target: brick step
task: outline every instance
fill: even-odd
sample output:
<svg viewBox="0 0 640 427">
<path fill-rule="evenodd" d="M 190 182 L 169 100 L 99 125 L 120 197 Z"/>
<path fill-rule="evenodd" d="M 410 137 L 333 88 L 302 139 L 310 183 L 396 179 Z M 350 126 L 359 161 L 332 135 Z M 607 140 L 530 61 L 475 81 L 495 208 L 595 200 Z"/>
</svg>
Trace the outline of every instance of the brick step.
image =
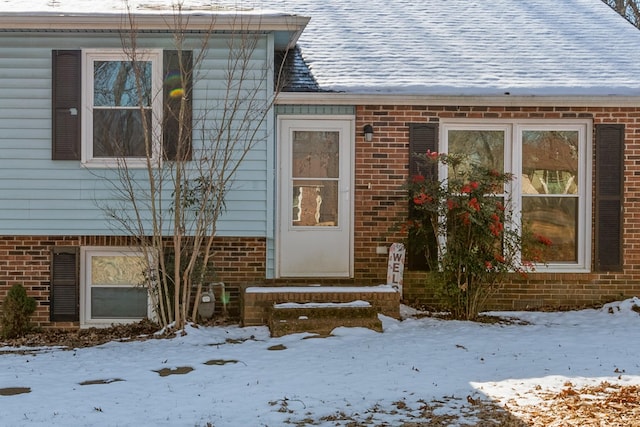
<svg viewBox="0 0 640 427">
<path fill-rule="evenodd" d="M 355 301 L 364 301 L 368 303 L 375 309 L 376 313 L 380 313 L 393 318 L 400 318 L 400 294 L 395 288 L 386 285 L 374 286 L 311 286 L 247 287 L 242 294 L 242 326 L 256 326 L 269 324 L 270 311 L 275 305 L 285 303 L 296 303 L 300 304 L 315 303 L 323 304 L 328 303 L 349 303 Z"/>
<path fill-rule="evenodd" d="M 345 303 L 289 303 L 275 304 L 270 311 L 268 326 L 273 337 L 278 337 L 294 333 L 308 332 L 326 336 L 330 335 L 332 330 L 338 327 L 362 327 L 382 332 L 382 324 L 378 316 L 378 310 L 366 301 L 354 301 Z"/>
</svg>

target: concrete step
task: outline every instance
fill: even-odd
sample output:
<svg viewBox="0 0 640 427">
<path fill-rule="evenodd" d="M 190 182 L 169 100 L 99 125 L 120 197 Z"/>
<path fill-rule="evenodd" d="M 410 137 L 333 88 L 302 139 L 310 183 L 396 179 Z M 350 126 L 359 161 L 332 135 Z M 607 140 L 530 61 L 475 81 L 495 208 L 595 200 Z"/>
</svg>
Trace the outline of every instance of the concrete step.
<svg viewBox="0 0 640 427">
<path fill-rule="evenodd" d="M 313 333 L 323 336 L 328 336 L 336 327 L 362 327 L 382 332 L 382 324 L 378 316 L 378 310 L 366 301 L 353 301 L 344 303 L 286 303 L 274 304 L 270 311 L 268 324 L 272 337 L 279 337 L 288 334 L 306 332 Z"/>
</svg>

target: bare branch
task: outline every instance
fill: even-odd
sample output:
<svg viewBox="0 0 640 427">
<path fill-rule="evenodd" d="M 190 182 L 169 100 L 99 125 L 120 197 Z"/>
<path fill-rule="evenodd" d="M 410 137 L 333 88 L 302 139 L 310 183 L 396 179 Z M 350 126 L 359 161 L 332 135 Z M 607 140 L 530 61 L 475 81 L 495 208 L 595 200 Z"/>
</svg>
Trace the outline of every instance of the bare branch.
<svg viewBox="0 0 640 427">
<path fill-rule="evenodd" d="M 258 146 L 267 144 L 268 123 L 281 83 L 282 65 L 273 66 L 270 54 L 264 55 L 268 46 L 266 35 L 260 31 L 249 31 L 240 13 L 233 26 L 237 31 L 216 33 L 216 15 L 212 13 L 209 28 L 196 34 L 189 31 L 189 15 L 182 13 L 182 3 L 174 5 L 173 19 L 166 22 L 177 57 L 175 61 L 176 89 L 168 95 L 162 91 L 153 94 L 153 101 L 163 100 L 167 104 L 161 112 L 153 109 L 153 116 L 146 113 L 148 107 L 142 101 L 139 107 L 144 136 L 144 160 L 142 169 L 131 168 L 123 150 L 112 171 L 105 171 L 105 176 L 112 172 L 113 201 L 102 209 L 124 235 L 132 236 L 148 260 L 147 272 L 149 295 L 163 327 L 174 321 L 177 328 L 182 328 L 187 320 L 197 320 L 198 298 L 204 283 L 215 279 L 214 246 L 219 220 L 224 217 L 229 191 L 240 190 L 236 181 L 243 165 Z M 136 91 L 140 100 L 150 85 L 144 66 L 147 43 L 137 27 L 134 13 L 130 9 L 122 29 L 122 47 L 132 65 Z M 223 75 L 208 64 L 220 62 L 220 54 L 223 50 L 227 54 Z M 169 120 L 174 124 L 171 135 L 156 128 L 155 122 L 166 125 Z"/>
</svg>

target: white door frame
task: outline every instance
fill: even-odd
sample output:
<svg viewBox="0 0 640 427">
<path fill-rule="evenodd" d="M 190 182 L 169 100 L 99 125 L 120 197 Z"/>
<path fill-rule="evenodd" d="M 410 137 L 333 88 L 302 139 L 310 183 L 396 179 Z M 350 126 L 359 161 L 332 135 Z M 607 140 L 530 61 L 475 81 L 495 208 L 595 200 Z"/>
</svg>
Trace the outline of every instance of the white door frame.
<svg viewBox="0 0 640 427">
<path fill-rule="evenodd" d="M 355 117 L 351 115 L 282 115 L 277 117 L 277 183 L 276 200 L 275 277 L 337 277 L 348 278 L 354 275 L 354 201 L 355 127 Z M 345 233 L 348 233 L 348 243 L 344 253 L 348 258 L 348 267 L 339 272 L 323 272 L 297 273 L 292 275 L 282 271 L 281 264 L 286 248 L 283 247 L 283 228 L 287 225 L 290 212 L 283 212 L 284 197 L 289 198 L 287 186 L 290 178 L 290 171 L 283 168 L 283 160 L 285 155 L 290 159 L 290 153 L 284 153 L 283 150 L 291 150 L 291 136 L 292 126 L 298 125 L 301 129 L 320 130 L 329 130 L 339 128 L 343 130 L 340 137 L 340 162 L 348 162 L 348 164 L 341 164 L 341 170 L 347 170 L 346 176 L 341 176 L 339 194 L 343 195 L 342 203 L 347 211 L 344 215 Z M 319 226 L 317 231 L 322 231 Z M 304 234 L 304 229 L 299 232 Z M 289 166 L 288 162 L 285 166 Z"/>
</svg>

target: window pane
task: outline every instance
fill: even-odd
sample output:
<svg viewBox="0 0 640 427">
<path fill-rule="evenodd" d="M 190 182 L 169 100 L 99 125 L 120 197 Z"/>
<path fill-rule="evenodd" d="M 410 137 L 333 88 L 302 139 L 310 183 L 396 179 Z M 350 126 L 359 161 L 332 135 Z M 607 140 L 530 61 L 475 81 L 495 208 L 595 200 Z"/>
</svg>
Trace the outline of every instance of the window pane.
<svg viewBox="0 0 640 427">
<path fill-rule="evenodd" d="M 578 197 L 523 197 L 522 204 L 522 216 L 524 224 L 530 227 L 533 233 L 543 236 L 551 240 L 552 244 L 542 255 L 542 259 L 546 262 L 577 262 L 577 255 Z"/>
<path fill-rule="evenodd" d="M 91 318 L 138 319 L 147 317 L 147 292 L 145 288 L 115 287 L 95 287 L 91 289 Z"/>
<path fill-rule="evenodd" d="M 448 154 L 465 156 L 473 164 L 496 170 L 500 172 L 504 172 L 504 148 L 505 132 L 501 130 L 449 130 L 448 135 Z M 465 167 L 458 171 L 463 175 L 466 171 Z M 449 172 L 450 176 L 453 172 L 450 168 Z"/>
<path fill-rule="evenodd" d="M 523 131 L 522 136 L 522 190 L 524 194 L 578 194 L 578 131 Z"/>
<path fill-rule="evenodd" d="M 295 180 L 293 184 L 292 194 L 293 194 L 293 209 L 292 226 L 338 226 L 338 181 Z"/>
<path fill-rule="evenodd" d="M 107 285 L 130 286 L 136 286 L 142 284 L 144 280 L 144 270 L 145 268 L 143 260 L 140 256 L 111 255 L 103 256 L 95 255 L 91 257 L 91 285 Z"/>
<path fill-rule="evenodd" d="M 339 178 L 339 132 L 331 131 L 293 131 L 292 159 L 292 177 L 297 178 Z"/>
<path fill-rule="evenodd" d="M 144 129 L 141 112 L 137 109 L 129 109 L 125 110 L 111 109 L 106 110 L 98 109 L 94 109 L 93 116 L 94 131 L 93 142 L 93 156 L 97 158 L 120 157 L 145 157 L 145 144 Z M 149 141 L 151 141 L 151 121 L 152 117 L 151 110 L 145 110 L 148 128 L 147 132 Z"/>
<path fill-rule="evenodd" d="M 137 62 L 135 68 L 133 63 L 129 61 L 94 61 L 94 106 L 127 107 L 133 107 L 142 105 L 149 106 L 151 98 L 151 83 L 152 67 L 149 61 Z M 136 78 L 137 72 L 140 88 L 137 87 Z"/>
</svg>

